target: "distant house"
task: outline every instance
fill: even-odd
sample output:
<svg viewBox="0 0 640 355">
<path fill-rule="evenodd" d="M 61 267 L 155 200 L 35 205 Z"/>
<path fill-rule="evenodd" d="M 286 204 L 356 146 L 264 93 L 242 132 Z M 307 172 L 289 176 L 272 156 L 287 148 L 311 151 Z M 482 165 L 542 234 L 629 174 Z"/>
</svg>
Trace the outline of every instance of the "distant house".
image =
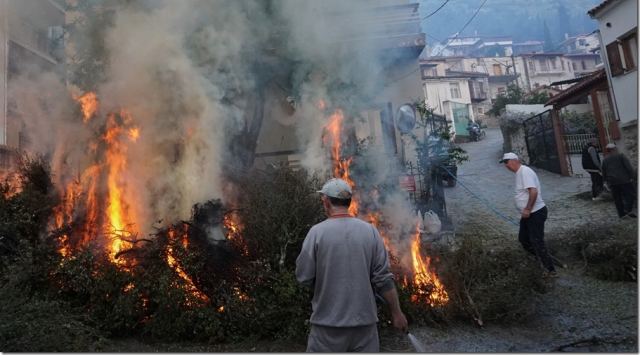
<svg viewBox="0 0 640 355">
<path fill-rule="evenodd" d="M 552 83 L 558 81 L 571 79 L 575 77 L 571 61 L 565 58 L 562 53 L 535 53 L 533 54 L 522 54 L 521 56 L 525 63 L 524 70 L 525 80 L 525 90 L 530 91 L 542 86 L 548 86 Z"/>
<path fill-rule="evenodd" d="M 513 51 L 513 55 L 519 55 L 525 53 L 543 53 L 543 41 L 524 41 L 526 42 L 514 43 L 512 45 Z"/>
<path fill-rule="evenodd" d="M 475 35 L 463 37 L 455 36 L 449 37 L 444 45 L 439 46 L 433 49 L 431 56 L 451 56 L 474 57 L 503 56 L 511 56 L 513 53 L 513 41 L 511 37 L 506 36 L 492 37 Z"/>
<path fill-rule="evenodd" d="M 468 135 L 467 126 L 470 121 L 474 122 L 479 118 L 483 118 L 489 107 L 488 80 L 489 74 L 471 71 L 459 71 L 451 70 L 446 58 L 427 61 L 421 61 L 421 71 L 423 83 L 424 98 L 428 105 L 437 114 L 446 116 L 452 131 L 458 139 L 465 139 Z"/>
<path fill-rule="evenodd" d="M 620 144 L 622 150 L 630 152 L 633 156 L 637 156 L 638 88 L 638 43 L 637 39 L 638 21 L 638 0 L 606 0 L 587 12 L 589 15 L 598 21 L 601 46 L 601 51 L 611 94 L 616 118 L 622 131 L 619 139 L 612 139 L 625 144 Z M 631 159 L 634 163 L 637 159 Z"/>
<path fill-rule="evenodd" d="M 570 54 L 575 53 L 589 53 L 600 48 L 600 42 L 597 33 L 591 33 L 589 34 L 582 34 L 574 36 L 570 36 L 567 34 L 565 34 L 565 40 L 559 44 L 559 46 L 563 52 Z"/>
<path fill-rule="evenodd" d="M 594 53 L 572 53 L 570 54 L 565 54 L 565 58 L 570 60 L 573 71 L 576 77 L 583 76 L 591 73 L 597 70 L 602 61 L 601 60 L 600 54 Z"/>
</svg>

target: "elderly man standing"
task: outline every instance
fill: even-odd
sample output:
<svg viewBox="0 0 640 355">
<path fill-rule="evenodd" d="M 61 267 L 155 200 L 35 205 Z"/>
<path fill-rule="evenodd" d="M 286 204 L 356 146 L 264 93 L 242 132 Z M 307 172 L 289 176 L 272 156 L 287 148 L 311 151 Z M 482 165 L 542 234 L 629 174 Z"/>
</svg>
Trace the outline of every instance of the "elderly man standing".
<svg viewBox="0 0 640 355">
<path fill-rule="evenodd" d="M 589 173 L 591 178 L 592 186 L 592 199 L 596 200 L 597 198 L 604 189 L 603 184 L 603 178 L 601 174 L 601 162 L 596 148 L 597 142 L 597 138 L 592 138 L 585 146 L 582 151 L 582 165 L 583 169 Z"/>
<path fill-rule="evenodd" d="M 408 326 L 406 318 L 401 310 L 392 274 L 389 269 L 388 256 L 379 232 L 373 225 L 351 216 L 348 212 L 352 194 L 351 187 L 342 179 L 331 179 L 325 184 L 320 192 L 324 208 L 328 219 L 312 227 L 306 237 L 296 263 L 296 276 L 298 281 L 313 288 L 311 328 L 308 340 L 307 352 L 379 352 L 379 344 L 377 325 L 377 311 L 374 290 L 383 296 L 390 308 L 394 327 L 406 333 Z"/>
<path fill-rule="evenodd" d="M 611 190 L 619 217 L 637 217 L 632 211 L 634 202 L 636 198 L 636 173 L 629 160 L 626 156 L 618 152 L 615 144 L 610 143 L 605 147 L 607 154 L 602 163 L 602 171 L 603 177 Z"/>
<path fill-rule="evenodd" d="M 539 180 L 535 172 L 530 168 L 521 164 L 517 155 L 513 153 L 506 153 L 499 162 L 505 164 L 507 169 L 515 173 L 515 203 L 516 207 L 521 214 L 519 234 L 519 240 L 525 250 L 534 255 L 539 259 L 547 270 L 543 276 L 556 278 L 557 274 L 552 259 L 547 250 L 544 240 L 544 224 L 547 218 L 548 210 L 541 196 L 541 188 Z"/>
</svg>

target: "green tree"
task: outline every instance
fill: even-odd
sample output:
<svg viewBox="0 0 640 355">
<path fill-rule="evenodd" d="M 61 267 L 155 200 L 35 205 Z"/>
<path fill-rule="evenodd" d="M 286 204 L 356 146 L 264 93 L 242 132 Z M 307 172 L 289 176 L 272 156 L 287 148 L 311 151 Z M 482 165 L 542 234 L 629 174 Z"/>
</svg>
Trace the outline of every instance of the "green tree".
<svg viewBox="0 0 640 355">
<path fill-rule="evenodd" d="M 554 45 L 550 31 L 547 24 L 546 20 L 545 20 L 543 25 L 544 29 L 544 52 L 552 52 L 554 49 Z"/>
<path fill-rule="evenodd" d="M 514 84 L 509 84 L 505 93 L 499 95 L 496 99 L 492 107 L 488 112 L 490 114 L 496 116 L 500 115 L 508 104 L 543 104 L 547 102 L 549 98 L 547 93 L 541 91 L 527 94 L 518 86 Z"/>
</svg>

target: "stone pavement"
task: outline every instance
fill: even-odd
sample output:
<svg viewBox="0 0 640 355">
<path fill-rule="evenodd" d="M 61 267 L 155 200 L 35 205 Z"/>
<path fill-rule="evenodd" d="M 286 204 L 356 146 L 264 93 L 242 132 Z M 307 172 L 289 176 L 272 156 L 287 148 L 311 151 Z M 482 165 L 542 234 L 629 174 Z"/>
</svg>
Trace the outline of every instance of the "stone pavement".
<svg viewBox="0 0 640 355">
<path fill-rule="evenodd" d="M 520 215 L 515 209 L 513 200 L 514 174 L 498 163 L 502 155 L 503 138 L 500 129 L 488 128 L 485 140 L 460 144 L 466 150 L 470 160 L 458 166 L 458 184 L 452 188 L 445 188 L 447 211 L 457 229 L 464 226 L 486 227 L 498 234 L 510 234 L 517 233 L 517 227 L 506 222 L 472 194 L 480 196 L 502 214 L 517 223 Z M 541 183 L 542 197 L 549 209 L 549 214 L 546 231 L 551 232 L 561 232 L 579 225 L 598 222 L 607 219 L 618 219 L 611 199 L 606 197 L 601 201 L 593 201 L 583 192 L 590 192 L 591 184 L 588 174 L 566 177 L 542 169 L 531 167 L 537 174 Z M 474 193 L 469 192 L 464 186 Z"/>
</svg>

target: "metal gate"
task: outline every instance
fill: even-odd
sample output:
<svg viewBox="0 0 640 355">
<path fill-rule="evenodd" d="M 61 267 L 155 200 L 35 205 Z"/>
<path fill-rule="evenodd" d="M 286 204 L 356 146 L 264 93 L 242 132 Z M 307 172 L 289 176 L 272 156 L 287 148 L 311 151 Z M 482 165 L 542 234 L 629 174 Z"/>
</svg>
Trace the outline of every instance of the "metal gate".
<svg viewBox="0 0 640 355">
<path fill-rule="evenodd" d="M 555 137 L 551 111 L 549 110 L 532 117 L 523 122 L 526 144 L 529 156 L 529 164 L 533 166 L 547 170 L 556 173 L 561 174 L 560 158 L 558 154 Z"/>
</svg>

